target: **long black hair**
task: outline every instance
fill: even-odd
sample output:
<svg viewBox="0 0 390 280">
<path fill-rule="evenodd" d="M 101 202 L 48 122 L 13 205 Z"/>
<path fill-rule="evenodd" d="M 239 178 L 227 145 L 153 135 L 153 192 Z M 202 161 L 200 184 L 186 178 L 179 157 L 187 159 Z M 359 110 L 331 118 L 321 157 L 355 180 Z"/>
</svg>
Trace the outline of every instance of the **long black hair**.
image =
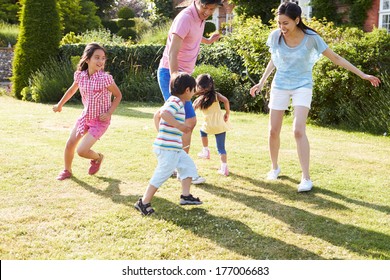
<svg viewBox="0 0 390 280">
<path fill-rule="evenodd" d="M 99 49 L 104 51 L 105 55 L 107 55 L 107 52 L 105 48 L 96 43 L 89 43 L 85 48 L 82 56 L 78 64 L 77 69 L 77 70 L 82 71 L 86 70 L 88 69 L 88 65 L 86 61 L 92 57 L 94 52 Z"/>
<path fill-rule="evenodd" d="M 289 17 L 291 19 L 295 21 L 298 17 L 299 18 L 299 22 L 296 26 L 301 29 L 304 33 L 309 34 L 306 30 L 310 30 L 316 33 L 318 33 L 313 29 L 304 24 L 301 17 L 302 11 L 300 7 L 296 3 L 292 2 L 285 2 L 281 4 L 280 4 L 278 8 L 277 15 L 285 15 Z M 282 36 L 282 33 L 279 38 L 279 44 Z"/>
<path fill-rule="evenodd" d="M 212 78 L 209 74 L 201 74 L 197 77 L 196 81 L 198 89 L 198 93 L 196 94 L 201 94 L 200 97 L 200 108 L 202 109 L 206 109 L 212 105 L 216 100 L 216 93 L 213 79 Z"/>
</svg>

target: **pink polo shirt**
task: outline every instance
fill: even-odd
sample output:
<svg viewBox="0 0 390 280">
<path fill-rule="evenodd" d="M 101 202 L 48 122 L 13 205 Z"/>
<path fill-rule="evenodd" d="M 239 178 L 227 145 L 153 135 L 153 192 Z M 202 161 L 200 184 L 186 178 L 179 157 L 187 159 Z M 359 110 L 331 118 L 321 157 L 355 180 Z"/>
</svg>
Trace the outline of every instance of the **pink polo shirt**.
<svg viewBox="0 0 390 280">
<path fill-rule="evenodd" d="M 182 45 L 178 55 L 178 61 L 179 71 L 183 71 L 188 73 L 192 73 L 194 69 L 203 36 L 205 21 L 200 19 L 195 6 L 195 1 L 192 4 L 180 12 L 175 18 L 172 24 L 169 32 L 165 49 L 160 63 L 160 67 L 169 69 L 169 50 L 171 46 L 173 34 L 175 34 L 183 39 Z"/>
</svg>

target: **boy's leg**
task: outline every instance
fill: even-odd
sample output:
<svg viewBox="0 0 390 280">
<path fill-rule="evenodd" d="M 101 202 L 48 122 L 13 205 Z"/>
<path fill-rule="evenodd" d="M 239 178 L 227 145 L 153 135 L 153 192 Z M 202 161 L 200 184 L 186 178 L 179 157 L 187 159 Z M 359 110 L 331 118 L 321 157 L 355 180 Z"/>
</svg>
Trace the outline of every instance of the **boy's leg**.
<svg viewBox="0 0 390 280">
<path fill-rule="evenodd" d="M 157 191 L 159 189 L 154 186 L 150 184 L 149 184 L 142 198 L 142 203 L 145 204 L 150 203 L 153 197 Z"/>
</svg>

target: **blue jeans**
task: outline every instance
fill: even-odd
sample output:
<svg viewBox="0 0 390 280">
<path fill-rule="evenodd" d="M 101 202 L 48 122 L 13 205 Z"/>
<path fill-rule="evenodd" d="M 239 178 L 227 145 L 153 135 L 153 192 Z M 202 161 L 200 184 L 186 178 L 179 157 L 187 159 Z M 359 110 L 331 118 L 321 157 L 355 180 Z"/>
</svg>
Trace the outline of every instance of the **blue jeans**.
<svg viewBox="0 0 390 280">
<path fill-rule="evenodd" d="M 158 68 L 157 77 L 160 89 L 162 93 L 163 97 L 165 101 L 171 96 L 170 89 L 170 73 L 169 69 L 165 68 Z M 196 115 L 192 105 L 192 101 L 187 101 L 184 106 L 185 112 L 185 119 L 189 119 L 195 117 L 196 117 Z"/>
<path fill-rule="evenodd" d="M 219 155 L 226 154 L 225 146 L 226 132 L 222 132 L 224 133 L 216 134 L 215 135 L 217 148 Z M 207 137 L 208 135 L 208 134 L 202 131 L 200 131 L 201 137 Z"/>
</svg>

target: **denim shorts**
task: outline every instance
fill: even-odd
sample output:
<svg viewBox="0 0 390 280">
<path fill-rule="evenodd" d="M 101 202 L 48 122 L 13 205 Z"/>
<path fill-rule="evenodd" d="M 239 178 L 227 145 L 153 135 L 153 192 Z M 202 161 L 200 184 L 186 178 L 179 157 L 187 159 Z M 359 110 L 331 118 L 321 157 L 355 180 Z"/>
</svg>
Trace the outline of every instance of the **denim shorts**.
<svg viewBox="0 0 390 280">
<path fill-rule="evenodd" d="M 155 148 L 154 151 L 157 157 L 158 163 L 153 175 L 149 183 L 154 187 L 159 188 L 172 174 L 175 169 L 177 169 L 178 174 L 180 181 L 189 177 L 193 178 L 197 178 L 198 176 L 197 170 L 195 164 L 188 154 L 183 150 L 167 150 Z"/>
<path fill-rule="evenodd" d="M 157 76 L 160 89 L 162 93 L 163 97 L 165 101 L 171 96 L 170 89 L 170 78 L 171 78 L 169 69 L 160 67 L 158 70 Z M 185 119 L 189 119 L 195 117 L 196 117 L 195 111 L 193 108 L 192 103 L 191 101 L 187 101 L 184 106 L 185 110 Z"/>
</svg>

